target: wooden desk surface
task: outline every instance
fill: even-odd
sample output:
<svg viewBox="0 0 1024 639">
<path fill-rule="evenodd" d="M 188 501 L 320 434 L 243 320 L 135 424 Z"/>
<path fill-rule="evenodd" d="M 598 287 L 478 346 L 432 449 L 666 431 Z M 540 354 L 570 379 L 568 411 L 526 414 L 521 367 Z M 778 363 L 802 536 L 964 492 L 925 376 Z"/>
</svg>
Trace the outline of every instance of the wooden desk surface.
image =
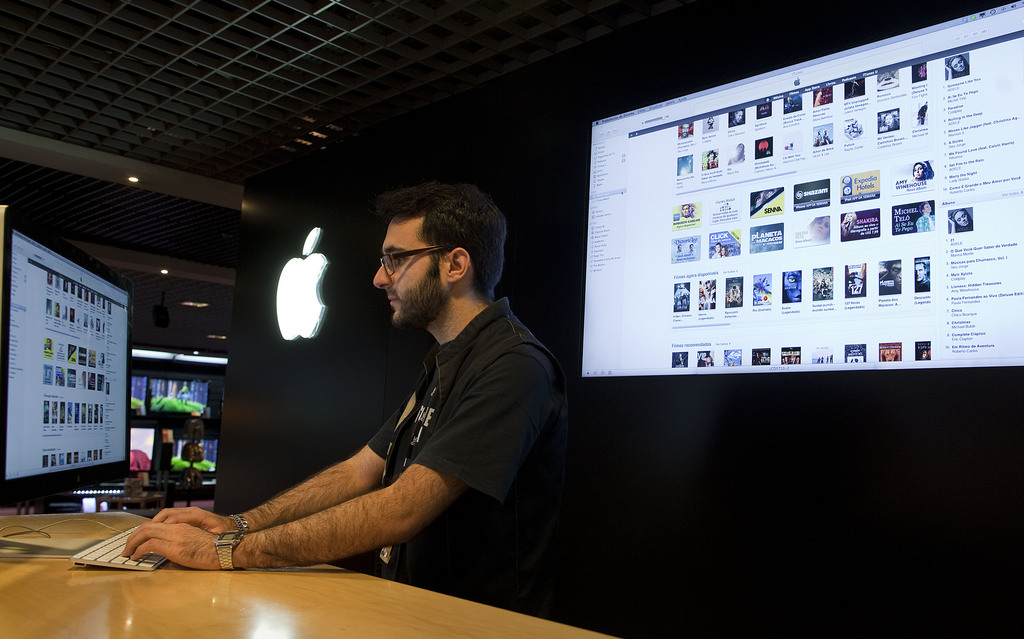
<svg viewBox="0 0 1024 639">
<path fill-rule="evenodd" d="M 288 638 L 348 635 L 364 637 L 598 637 L 591 632 L 328 566 L 270 571 L 203 572 L 167 565 L 151 573 L 112 569 L 75 567 L 66 559 L 20 559 L 0 558 L 0 626 L 7 637 L 265 637 Z M 126 513 L 104 513 L 103 522 L 125 530 L 142 519 Z M 84 521 L 77 534 L 89 534 L 101 539 L 110 536 L 110 531 Z M 68 519 L 76 515 L 41 515 L 51 520 Z M 10 524 L 13 517 L 0 517 L 0 528 Z"/>
</svg>

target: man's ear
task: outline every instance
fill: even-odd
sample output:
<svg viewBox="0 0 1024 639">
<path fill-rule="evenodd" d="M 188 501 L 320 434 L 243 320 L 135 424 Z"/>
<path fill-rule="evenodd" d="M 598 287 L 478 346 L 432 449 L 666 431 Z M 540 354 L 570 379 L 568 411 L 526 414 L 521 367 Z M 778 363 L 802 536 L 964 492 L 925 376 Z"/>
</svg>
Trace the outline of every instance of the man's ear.
<svg viewBox="0 0 1024 639">
<path fill-rule="evenodd" d="M 448 268 L 442 268 L 442 276 L 448 283 L 454 283 L 463 280 L 471 279 L 472 262 L 470 256 L 466 250 L 462 248 L 456 248 L 448 253 L 445 261 Z"/>
</svg>

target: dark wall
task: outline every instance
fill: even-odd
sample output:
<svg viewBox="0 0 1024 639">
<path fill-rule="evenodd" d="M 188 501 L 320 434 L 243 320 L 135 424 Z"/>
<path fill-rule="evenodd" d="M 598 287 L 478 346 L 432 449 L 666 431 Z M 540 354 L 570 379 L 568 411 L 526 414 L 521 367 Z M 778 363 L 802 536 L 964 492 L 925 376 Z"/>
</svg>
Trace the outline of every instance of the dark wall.
<svg viewBox="0 0 1024 639">
<path fill-rule="evenodd" d="M 218 509 L 227 512 L 244 509 L 361 446 L 407 392 L 427 343 L 425 336 L 390 329 L 385 295 L 371 286 L 384 230 L 366 211 L 374 193 L 426 179 L 475 182 L 492 194 L 511 222 L 506 271 L 497 293 L 511 297 L 514 310 L 559 357 L 570 376 L 571 425 L 557 617 L 567 623 L 625 636 L 722 635 L 778 630 L 800 635 L 896 635 L 952 632 L 960 623 L 989 635 L 1021 629 L 1014 605 L 1023 599 L 1021 541 L 1024 530 L 1024 431 L 1015 402 L 1024 379 L 1021 368 L 581 380 L 579 363 L 590 122 L 601 117 L 893 33 L 972 8 L 971 3 L 931 2 L 927 13 L 878 2 L 845 4 L 820 14 L 700 2 L 619 34 L 609 35 L 477 89 L 448 99 L 247 183 L 219 468 Z M 331 259 L 323 294 L 330 310 L 321 336 L 310 342 L 283 342 L 276 329 L 273 295 L 279 270 L 315 224 L 325 228 L 320 249 Z"/>
</svg>

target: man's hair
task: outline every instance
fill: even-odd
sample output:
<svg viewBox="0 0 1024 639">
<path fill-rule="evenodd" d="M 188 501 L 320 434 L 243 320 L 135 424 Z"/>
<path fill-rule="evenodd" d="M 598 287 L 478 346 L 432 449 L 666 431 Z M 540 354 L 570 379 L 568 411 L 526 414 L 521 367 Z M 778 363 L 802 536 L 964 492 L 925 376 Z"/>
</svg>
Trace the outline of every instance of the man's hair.
<svg viewBox="0 0 1024 639">
<path fill-rule="evenodd" d="M 429 182 L 414 186 L 395 189 L 379 195 L 375 204 L 376 211 L 386 223 L 422 218 L 422 239 L 429 245 L 439 245 L 454 249 L 460 247 L 469 253 L 473 267 L 476 290 L 489 300 L 493 300 L 495 287 L 502 274 L 506 233 L 505 217 L 489 197 L 475 186 L 468 184 L 444 184 L 436 182 Z M 434 260 L 440 260 L 436 253 Z"/>
</svg>

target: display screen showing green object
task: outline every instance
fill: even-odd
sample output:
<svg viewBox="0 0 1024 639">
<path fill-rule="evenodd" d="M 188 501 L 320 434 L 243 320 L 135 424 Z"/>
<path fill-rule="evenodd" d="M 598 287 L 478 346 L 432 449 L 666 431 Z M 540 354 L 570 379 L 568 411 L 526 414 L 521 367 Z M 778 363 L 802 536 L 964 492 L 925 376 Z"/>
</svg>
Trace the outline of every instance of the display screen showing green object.
<svg viewBox="0 0 1024 639">
<path fill-rule="evenodd" d="M 149 412 L 174 413 L 192 415 L 201 415 L 207 410 L 209 382 L 201 380 L 187 380 L 150 378 L 149 383 Z"/>
</svg>

